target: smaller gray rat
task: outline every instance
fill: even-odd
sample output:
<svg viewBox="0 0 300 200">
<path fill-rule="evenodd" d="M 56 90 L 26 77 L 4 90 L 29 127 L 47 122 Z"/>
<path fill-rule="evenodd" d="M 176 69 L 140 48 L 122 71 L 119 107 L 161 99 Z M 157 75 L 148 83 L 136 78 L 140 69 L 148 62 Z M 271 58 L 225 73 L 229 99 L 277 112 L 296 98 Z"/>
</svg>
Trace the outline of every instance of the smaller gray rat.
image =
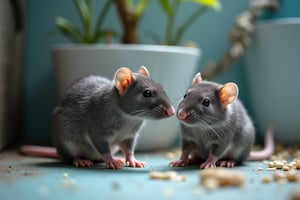
<svg viewBox="0 0 300 200">
<path fill-rule="evenodd" d="M 192 81 L 192 85 L 187 91 L 183 99 L 178 106 L 177 111 L 177 117 L 181 123 L 181 143 L 182 153 L 179 160 L 171 162 L 170 165 L 174 167 L 181 167 L 190 164 L 201 163 L 200 168 L 215 168 L 216 166 L 227 167 L 232 167 L 247 160 L 260 160 L 265 159 L 272 155 L 274 148 L 273 134 L 272 127 L 267 131 L 265 145 L 265 150 L 257 152 L 250 152 L 255 140 L 255 129 L 252 122 L 243 105 L 238 99 L 238 86 L 234 83 L 227 83 L 223 85 L 208 81 L 203 80 L 200 73 L 197 73 Z"/>
<path fill-rule="evenodd" d="M 174 115 L 175 111 L 162 87 L 151 79 L 148 70 L 142 66 L 137 73 L 133 73 L 129 68 L 123 67 L 116 71 L 113 81 L 103 77 L 97 76 L 89 76 L 81 79 L 74 83 L 67 91 L 65 96 L 54 110 L 52 120 L 52 133 L 54 146 L 62 159 L 72 162 L 75 166 L 84 167 L 88 167 L 92 166 L 94 161 L 104 161 L 107 168 L 117 169 L 123 167 L 125 163 L 132 167 L 145 167 L 145 162 L 136 160 L 134 154 L 134 150 L 139 130 L 142 125 L 144 119 L 160 119 L 169 117 Z M 119 149 L 125 154 L 125 159 L 115 157 L 111 156 Z"/>
</svg>

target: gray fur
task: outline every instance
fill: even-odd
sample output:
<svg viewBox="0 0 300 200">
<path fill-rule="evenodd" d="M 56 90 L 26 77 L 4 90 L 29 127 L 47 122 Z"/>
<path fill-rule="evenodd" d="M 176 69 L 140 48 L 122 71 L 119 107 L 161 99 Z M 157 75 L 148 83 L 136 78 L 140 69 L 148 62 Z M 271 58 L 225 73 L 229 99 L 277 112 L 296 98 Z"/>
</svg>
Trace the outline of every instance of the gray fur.
<svg viewBox="0 0 300 200">
<path fill-rule="evenodd" d="M 186 97 L 182 100 L 177 109 L 177 113 L 181 108 L 185 113 L 189 113 L 189 117 L 187 121 L 181 121 L 182 145 L 182 150 L 183 154 L 181 159 L 187 159 L 185 154 L 189 154 L 189 158 L 194 158 L 193 162 L 195 162 L 195 158 L 202 162 L 207 160 L 210 154 L 216 157 L 218 161 L 227 160 L 234 160 L 237 164 L 241 163 L 247 159 L 255 139 L 255 129 L 251 120 L 239 99 L 228 105 L 225 109 L 222 106 L 218 93 L 221 85 L 213 82 L 201 81 L 190 88 L 187 92 Z M 207 107 L 202 104 L 203 98 L 209 98 L 211 104 Z M 179 164 L 173 163 L 173 165 L 178 166 L 183 164 Z"/>
<path fill-rule="evenodd" d="M 67 91 L 65 96 L 54 110 L 52 118 L 53 135 L 53 142 L 59 154 L 64 160 L 69 161 L 78 158 L 88 159 L 92 161 L 101 159 L 103 154 L 112 154 L 117 150 L 120 145 L 124 148 L 134 151 L 138 133 L 144 119 L 160 119 L 166 117 L 166 110 L 172 107 L 169 99 L 160 85 L 153 81 L 148 77 L 134 72 L 135 81 L 126 92 L 124 95 L 120 95 L 118 91 L 114 86 L 114 82 L 103 77 L 97 76 L 89 76 L 81 79 L 74 83 Z M 143 96 L 143 92 L 147 89 L 151 90 L 153 96 L 148 98 Z"/>
</svg>

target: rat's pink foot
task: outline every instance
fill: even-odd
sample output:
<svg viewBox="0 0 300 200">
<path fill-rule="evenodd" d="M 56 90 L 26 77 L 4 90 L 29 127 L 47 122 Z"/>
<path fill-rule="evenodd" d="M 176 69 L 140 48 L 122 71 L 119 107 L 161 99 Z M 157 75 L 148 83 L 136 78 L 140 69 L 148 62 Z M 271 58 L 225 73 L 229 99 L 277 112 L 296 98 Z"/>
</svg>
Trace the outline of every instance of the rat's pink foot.
<svg viewBox="0 0 300 200">
<path fill-rule="evenodd" d="M 109 161 L 105 161 L 106 165 L 107 168 L 112 169 L 118 169 L 123 168 L 125 163 L 124 160 L 125 159 L 119 158 L 111 158 L 113 159 Z"/>
<path fill-rule="evenodd" d="M 188 156 L 181 156 L 179 160 L 170 162 L 170 164 L 169 165 L 173 167 L 183 167 L 189 165 L 198 164 L 202 161 L 201 160 L 197 155 L 190 155 Z"/>
<path fill-rule="evenodd" d="M 128 166 L 135 168 L 135 167 L 140 168 L 144 168 L 146 166 L 146 162 L 137 160 L 130 160 L 126 162 Z"/>
<path fill-rule="evenodd" d="M 216 164 L 217 158 L 215 156 L 211 155 L 209 155 L 209 156 L 205 162 L 200 165 L 200 168 L 203 169 L 212 168 L 216 168 Z"/>
<path fill-rule="evenodd" d="M 81 158 L 77 158 L 73 160 L 73 164 L 77 167 L 91 167 L 93 166 L 93 162 L 91 160 L 79 159 Z"/>
<path fill-rule="evenodd" d="M 216 168 L 216 164 L 211 162 L 207 162 L 207 161 L 203 163 L 200 165 L 201 170 L 202 169 L 213 168 Z"/>
<path fill-rule="evenodd" d="M 130 157 L 126 158 L 126 164 L 130 167 L 136 168 L 134 167 L 140 168 L 144 168 L 146 166 L 146 162 L 137 160 L 133 157 L 135 156 L 128 156 Z"/>
<path fill-rule="evenodd" d="M 222 161 L 218 161 L 217 164 L 218 166 L 223 167 L 231 168 L 235 166 L 236 165 L 236 161 L 232 160 L 220 160 Z"/>
<path fill-rule="evenodd" d="M 184 160 L 180 159 L 179 160 L 170 162 L 170 164 L 169 165 L 173 167 L 183 167 L 189 164 L 189 160 L 187 159 Z"/>
<path fill-rule="evenodd" d="M 118 169 L 123 168 L 125 163 L 123 158 L 115 157 L 113 157 L 109 154 L 105 154 L 107 155 L 103 155 L 102 158 L 106 164 L 106 167 L 110 169 Z"/>
</svg>

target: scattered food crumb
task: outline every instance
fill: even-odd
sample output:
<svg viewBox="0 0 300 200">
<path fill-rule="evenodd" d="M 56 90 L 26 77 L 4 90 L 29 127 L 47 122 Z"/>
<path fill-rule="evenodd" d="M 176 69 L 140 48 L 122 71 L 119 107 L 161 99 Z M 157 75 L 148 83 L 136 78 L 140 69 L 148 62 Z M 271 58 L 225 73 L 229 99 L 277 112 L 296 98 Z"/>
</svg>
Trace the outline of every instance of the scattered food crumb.
<svg viewBox="0 0 300 200">
<path fill-rule="evenodd" d="M 284 165 L 284 162 L 283 162 L 279 160 L 277 161 L 278 160 L 274 161 L 274 167 L 277 169 L 282 169 Z"/>
<path fill-rule="evenodd" d="M 294 159 L 290 162 L 289 162 L 286 160 L 273 160 L 265 164 L 269 165 L 268 166 L 268 170 L 284 170 L 282 171 L 296 170 L 300 169 L 300 160 L 296 159 Z"/>
<path fill-rule="evenodd" d="M 294 200 L 300 200 L 300 188 L 299 187 L 295 189 L 294 189 L 291 194 L 291 198 L 289 199 Z"/>
<path fill-rule="evenodd" d="M 64 179 L 62 182 L 63 187 L 67 188 L 71 188 L 75 186 L 76 185 L 76 181 L 73 179 L 67 178 L 69 179 Z"/>
<path fill-rule="evenodd" d="M 65 172 L 64 172 L 62 176 L 64 177 L 62 178 L 68 178 L 69 176 L 69 174 Z"/>
<path fill-rule="evenodd" d="M 275 153 L 275 154 L 271 156 L 271 160 L 294 160 L 292 159 L 300 160 L 300 150 L 299 146 L 291 146 L 291 147 L 280 145 L 282 144 L 276 144 Z"/>
<path fill-rule="evenodd" d="M 275 181 L 279 181 L 285 179 L 286 179 L 285 174 L 281 172 L 277 171 L 275 173 L 274 171 L 273 178 Z"/>
<path fill-rule="evenodd" d="M 215 189 L 219 188 L 220 185 L 218 180 L 214 178 L 207 178 L 203 181 L 203 185 L 206 189 L 211 190 L 215 190 Z"/>
<path fill-rule="evenodd" d="M 289 170 L 291 171 L 284 172 L 278 171 L 274 172 L 273 177 L 274 181 L 276 181 L 280 183 L 287 182 L 300 182 L 300 174 L 295 170 Z"/>
<path fill-rule="evenodd" d="M 200 174 L 200 179 L 202 184 L 206 189 L 210 190 L 214 190 L 220 187 L 233 186 L 238 186 L 240 187 L 244 185 L 245 179 L 244 175 L 242 173 L 238 172 L 233 172 L 233 171 L 222 168 L 218 168 L 216 169 L 207 169 L 203 170 Z"/>
<path fill-rule="evenodd" d="M 187 177 L 186 175 L 178 175 L 177 172 L 173 171 L 162 172 L 156 171 L 151 171 L 149 174 L 150 178 L 152 179 L 156 179 L 169 180 L 181 182 L 179 181 L 184 181 L 188 178 Z"/>
<path fill-rule="evenodd" d="M 263 178 L 262 176 L 261 182 L 264 183 L 271 183 L 272 182 L 272 178 L 268 176 L 264 176 Z"/>
<path fill-rule="evenodd" d="M 171 151 L 170 151 L 165 154 L 165 157 L 170 160 L 177 158 L 181 155 L 181 150 L 179 149 L 175 149 Z"/>
<path fill-rule="evenodd" d="M 285 171 L 286 171 L 290 170 L 290 167 L 288 166 L 283 166 L 282 170 L 283 169 Z"/>
<path fill-rule="evenodd" d="M 269 161 L 268 160 L 264 160 L 263 163 L 264 165 L 268 165 L 269 163 Z"/>
<path fill-rule="evenodd" d="M 167 152 L 165 156 L 166 156 L 166 158 L 171 160 L 172 159 L 176 158 L 176 156 L 174 152 Z"/>
<path fill-rule="evenodd" d="M 258 167 L 257 170 L 258 171 L 262 171 L 264 169 L 262 167 Z"/>
</svg>

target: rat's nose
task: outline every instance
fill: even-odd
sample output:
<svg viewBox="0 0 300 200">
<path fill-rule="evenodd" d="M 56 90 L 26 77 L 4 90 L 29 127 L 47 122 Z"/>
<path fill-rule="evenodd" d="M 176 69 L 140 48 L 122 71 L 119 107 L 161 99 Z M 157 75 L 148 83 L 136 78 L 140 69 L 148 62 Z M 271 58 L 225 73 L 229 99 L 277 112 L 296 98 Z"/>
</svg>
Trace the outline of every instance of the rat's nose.
<svg viewBox="0 0 300 200">
<path fill-rule="evenodd" d="M 188 118 L 187 117 L 187 113 L 185 112 L 181 109 L 177 112 L 177 117 L 181 120 Z"/>
<path fill-rule="evenodd" d="M 167 109 L 166 110 L 166 116 L 169 117 L 174 115 L 175 114 L 175 110 L 173 106 L 172 106 Z"/>
</svg>

